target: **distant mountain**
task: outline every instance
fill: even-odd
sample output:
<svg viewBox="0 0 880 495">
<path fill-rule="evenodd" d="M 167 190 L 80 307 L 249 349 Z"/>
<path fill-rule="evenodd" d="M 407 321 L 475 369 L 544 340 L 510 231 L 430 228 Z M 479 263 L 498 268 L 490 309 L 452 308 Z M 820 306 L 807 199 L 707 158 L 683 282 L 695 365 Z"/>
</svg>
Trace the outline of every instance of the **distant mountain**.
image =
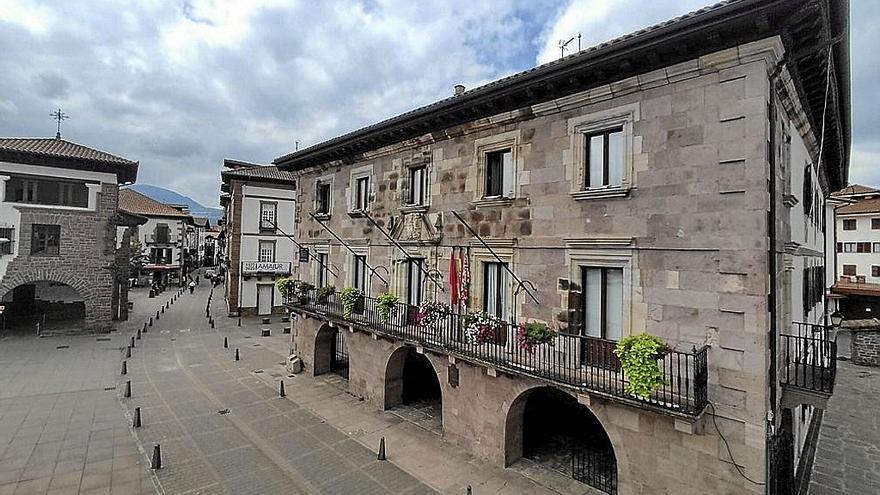
<svg viewBox="0 0 880 495">
<path fill-rule="evenodd" d="M 209 218 L 212 226 L 216 225 L 218 220 L 223 217 L 223 210 L 220 208 L 206 207 L 189 197 L 168 189 L 156 186 L 145 184 L 134 184 L 128 187 L 157 201 L 169 204 L 182 205 L 188 205 L 191 216 Z"/>
</svg>

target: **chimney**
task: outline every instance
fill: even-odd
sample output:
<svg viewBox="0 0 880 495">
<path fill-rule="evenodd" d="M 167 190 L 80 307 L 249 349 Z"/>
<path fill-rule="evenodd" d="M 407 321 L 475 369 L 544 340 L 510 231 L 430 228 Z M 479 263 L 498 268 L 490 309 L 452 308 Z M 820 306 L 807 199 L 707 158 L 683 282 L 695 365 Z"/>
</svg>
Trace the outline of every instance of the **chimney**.
<svg viewBox="0 0 880 495">
<path fill-rule="evenodd" d="M 464 93 L 466 89 L 464 85 L 459 84 L 454 86 L 454 96 L 456 96 L 460 95 Z"/>
</svg>

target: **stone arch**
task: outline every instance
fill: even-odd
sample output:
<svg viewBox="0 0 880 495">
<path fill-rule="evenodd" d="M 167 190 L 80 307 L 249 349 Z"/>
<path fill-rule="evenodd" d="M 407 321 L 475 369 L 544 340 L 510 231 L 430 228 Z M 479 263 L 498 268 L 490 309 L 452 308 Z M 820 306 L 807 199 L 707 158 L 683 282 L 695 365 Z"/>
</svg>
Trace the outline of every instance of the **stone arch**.
<svg viewBox="0 0 880 495">
<path fill-rule="evenodd" d="M 55 333 L 59 331 L 63 333 L 92 327 L 99 318 L 96 308 L 97 303 L 93 293 L 83 281 L 70 275 L 42 270 L 30 270 L 24 274 L 20 273 L 5 278 L 0 286 L 0 296 L 6 306 L 5 316 L 10 319 L 9 323 L 13 325 L 17 323 L 28 325 L 39 322 L 43 325 L 41 332 Z M 21 301 L 22 294 L 27 301 Z"/>
<path fill-rule="evenodd" d="M 430 387 L 420 391 L 436 396 L 442 406 L 443 394 L 440 376 L 433 362 L 427 355 L 417 352 L 415 347 L 405 345 L 399 347 L 390 354 L 385 367 L 384 386 L 384 406 L 386 410 L 398 405 L 407 403 L 408 393 L 417 385 L 423 385 Z M 429 377 L 432 383 L 425 383 Z"/>
<path fill-rule="evenodd" d="M 331 371 L 333 356 L 333 342 L 339 329 L 327 323 L 323 323 L 319 328 L 315 334 L 313 370 L 313 375 L 317 376 Z"/>
<path fill-rule="evenodd" d="M 553 415 L 547 417 L 543 427 L 550 429 L 570 427 L 572 446 L 565 446 L 572 457 L 581 446 L 589 448 L 592 456 L 593 448 L 602 454 L 601 462 L 609 468 L 609 477 L 607 485 L 617 487 L 619 467 L 617 448 L 612 438 L 612 431 L 601 420 L 598 414 L 585 404 L 580 403 L 575 395 L 560 388 L 544 385 L 539 385 L 526 389 L 518 394 L 506 409 L 504 429 L 504 464 L 506 468 L 529 453 L 525 449 L 527 427 L 530 421 L 534 427 L 535 418 L 528 418 L 526 413 L 533 412 L 527 410 L 533 396 L 539 400 L 558 400 L 563 407 L 552 407 Z M 532 437 L 550 439 L 551 435 L 543 432 Z M 579 415 L 579 421 L 571 421 L 573 413 Z M 545 405 L 547 411 L 552 408 Z M 584 438 L 591 438 L 586 442 Z"/>
</svg>

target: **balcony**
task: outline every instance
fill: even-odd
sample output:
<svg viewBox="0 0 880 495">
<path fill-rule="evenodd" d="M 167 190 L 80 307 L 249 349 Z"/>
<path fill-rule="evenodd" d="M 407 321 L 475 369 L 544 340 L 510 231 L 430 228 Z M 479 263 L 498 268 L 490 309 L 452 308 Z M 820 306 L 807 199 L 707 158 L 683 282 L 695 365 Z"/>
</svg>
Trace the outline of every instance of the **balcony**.
<svg viewBox="0 0 880 495">
<path fill-rule="evenodd" d="M 802 404 L 807 404 L 824 409 L 827 400 L 833 392 L 836 374 L 836 344 L 828 326 L 796 322 L 792 326 L 792 334 L 780 335 L 780 368 L 779 379 L 783 387 L 783 407 L 792 407 Z"/>
<path fill-rule="evenodd" d="M 398 302 L 388 322 L 380 319 L 376 298 L 364 297 L 362 304 L 357 304 L 350 317 L 345 317 L 342 303 L 337 293 L 318 299 L 314 289 L 307 296 L 290 298 L 286 304 L 294 311 L 386 337 L 416 345 L 512 375 L 531 377 L 596 396 L 692 420 L 701 415 L 707 404 L 707 367 L 708 347 L 694 348 L 689 352 L 673 350 L 664 355 L 659 361 L 665 384 L 644 400 L 626 393 L 627 379 L 614 352 L 616 342 L 587 336 L 559 333 L 553 345 L 540 345 L 530 351 L 515 344 L 515 325 L 503 323 L 504 331 L 497 332 L 491 342 L 479 342 L 467 333 L 463 315 L 453 313 L 433 326 L 420 325 L 414 320 L 417 308 Z"/>
</svg>

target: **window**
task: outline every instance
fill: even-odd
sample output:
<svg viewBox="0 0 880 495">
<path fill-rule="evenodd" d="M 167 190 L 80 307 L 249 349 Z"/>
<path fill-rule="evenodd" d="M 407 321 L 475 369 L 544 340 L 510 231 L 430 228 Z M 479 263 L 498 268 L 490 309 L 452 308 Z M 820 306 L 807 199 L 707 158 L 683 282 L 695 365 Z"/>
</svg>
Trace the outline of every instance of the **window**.
<svg viewBox="0 0 880 495">
<path fill-rule="evenodd" d="M 871 276 L 874 277 L 880 277 L 880 266 L 877 266 L 875 265 L 871 267 Z"/>
<path fill-rule="evenodd" d="M 170 243 L 170 227 L 166 224 L 158 224 L 154 231 L 154 242 L 161 244 L 166 244 Z"/>
<path fill-rule="evenodd" d="M 843 274 L 847 276 L 856 276 L 856 265 L 850 265 L 844 264 L 843 267 Z"/>
<path fill-rule="evenodd" d="M 11 254 L 13 253 L 13 247 L 14 237 L 15 233 L 14 228 L 0 228 L 0 255 Z"/>
<path fill-rule="evenodd" d="M 6 184 L 6 201 L 25 203 L 64 206 L 88 207 L 88 189 L 85 182 L 60 181 L 33 177 L 11 177 Z"/>
<path fill-rule="evenodd" d="M 409 194 L 407 200 L 407 205 L 420 206 L 425 204 L 427 184 L 427 167 L 425 165 L 410 168 L 409 187 Z"/>
<path fill-rule="evenodd" d="M 843 222 L 843 230 L 848 231 L 855 231 L 857 228 L 857 220 L 855 219 L 844 219 Z"/>
<path fill-rule="evenodd" d="M 872 218 L 871 221 L 871 226 L 872 230 L 880 230 L 880 218 Z"/>
<path fill-rule="evenodd" d="M 330 215 L 331 197 L 331 182 L 318 182 L 316 189 L 316 214 L 323 215 Z"/>
<path fill-rule="evenodd" d="M 856 251 L 858 253 L 870 253 L 872 247 L 871 243 L 867 242 L 858 242 Z"/>
<path fill-rule="evenodd" d="M 483 262 L 483 310 L 488 314 L 505 321 L 509 319 L 508 296 L 508 276 L 506 263 L 492 262 Z"/>
<path fill-rule="evenodd" d="M 369 203 L 369 176 L 364 177 L 358 177 L 355 181 L 354 195 L 355 193 L 353 209 L 355 211 L 366 211 Z"/>
<path fill-rule="evenodd" d="M 366 255 L 353 255 L 353 275 L 352 286 L 366 294 L 367 291 L 367 285 L 366 283 L 367 279 L 366 274 L 367 270 Z"/>
<path fill-rule="evenodd" d="M 411 258 L 406 261 L 407 291 L 407 304 L 411 306 L 419 306 L 422 301 L 422 290 L 423 278 L 424 260 L 417 258 Z"/>
<path fill-rule="evenodd" d="M 819 304 L 823 301 L 825 282 L 825 275 L 824 266 L 820 266 L 805 267 L 802 273 L 803 277 L 802 289 L 803 291 L 803 317 L 806 319 L 815 306 Z"/>
<path fill-rule="evenodd" d="M 843 244 L 843 248 L 844 248 L 843 252 L 848 253 L 852 253 L 856 252 L 856 243 L 855 243 L 848 242 Z"/>
<path fill-rule="evenodd" d="M 876 242 L 872 244 L 872 252 L 876 253 L 880 253 L 880 242 Z"/>
<path fill-rule="evenodd" d="M 616 341 L 622 338 L 623 294 L 623 270 L 619 268 L 589 267 L 581 267 L 582 282 L 583 316 L 582 335 Z"/>
<path fill-rule="evenodd" d="M 843 252 L 843 243 L 838 242 L 837 244 L 836 242 L 836 252 L 839 253 Z"/>
<path fill-rule="evenodd" d="M 258 261 L 263 262 L 275 262 L 275 241 L 259 241 L 259 257 Z"/>
<path fill-rule="evenodd" d="M 259 228 L 263 231 L 273 231 L 276 229 L 277 203 L 271 202 L 260 202 L 260 223 Z"/>
<path fill-rule="evenodd" d="M 805 216 L 812 217 L 813 213 L 813 200 L 814 198 L 812 182 L 812 169 L 810 164 L 807 164 L 804 169 L 803 190 L 803 207 Z M 853 228 L 844 230 L 855 230 L 855 222 L 853 219 Z M 844 224 L 846 224 L 846 220 L 844 220 Z"/>
<path fill-rule="evenodd" d="M 31 255 L 57 256 L 60 252 L 60 225 L 46 225 L 34 224 L 32 227 L 33 231 L 31 249 Z"/>
<path fill-rule="evenodd" d="M 166 265 L 173 264 L 172 253 L 172 248 L 150 248 L 150 255 L 149 259 L 151 264 Z"/>
<path fill-rule="evenodd" d="M 317 253 L 317 259 L 318 263 L 317 268 L 316 286 L 319 288 L 324 287 L 328 285 L 328 271 L 329 255 L 326 253 Z"/>
<path fill-rule="evenodd" d="M 585 181 L 584 188 L 589 189 L 612 186 L 621 186 L 623 181 L 625 156 L 624 133 L 621 127 L 585 135 Z"/>
<path fill-rule="evenodd" d="M 505 149 L 496 151 L 486 152 L 485 157 L 486 175 L 485 197 L 489 198 L 494 197 L 513 197 L 513 186 L 514 176 L 512 154 L 511 149 Z"/>
</svg>

